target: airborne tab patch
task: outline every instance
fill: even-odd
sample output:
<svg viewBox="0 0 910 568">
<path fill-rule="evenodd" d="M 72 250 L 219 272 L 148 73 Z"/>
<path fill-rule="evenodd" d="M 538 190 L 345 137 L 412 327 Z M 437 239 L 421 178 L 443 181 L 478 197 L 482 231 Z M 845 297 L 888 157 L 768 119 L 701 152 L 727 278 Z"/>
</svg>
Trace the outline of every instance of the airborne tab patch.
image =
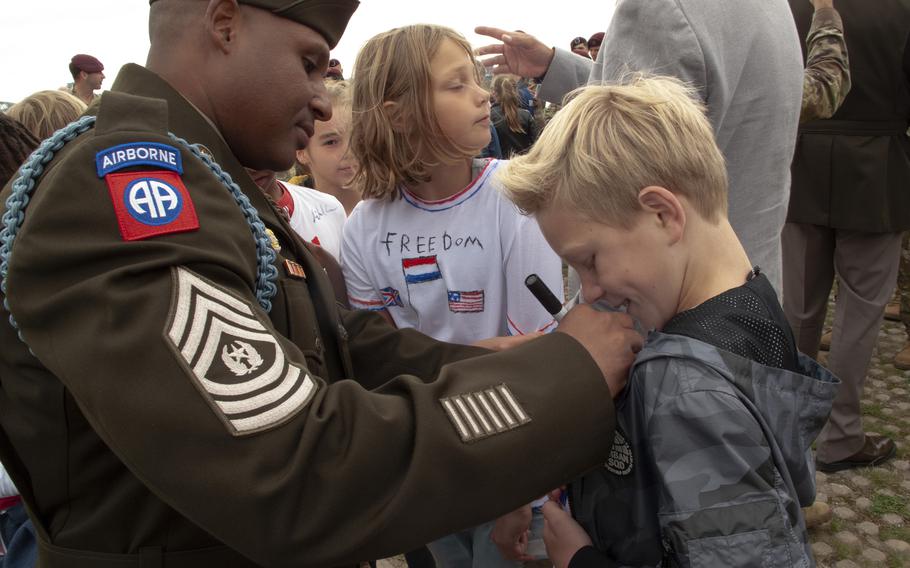
<svg viewBox="0 0 910 568">
<path fill-rule="evenodd" d="M 306 370 L 290 362 L 279 342 L 247 303 L 183 267 L 175 268 L 175 292 L 165 333 L 173 348 L 189 369 L 191 378 L 218 416 L 234 436 L 246 435 L 275 427 L 290 419 L 311 400 L 318 386 Z"/>
<path fill-rule="evenodd" d="M 192 200 L 179 175 L 169 171 L 151 171 L 131 172 L 110 174 L 105 177 L 112 200 L 122 237 L 128 241 L 139 240 L 159 235 L 197 230 L 199 224 Z"/>
<path fill-rule="evenodd" d="M 115 146 L 101 151 L 96 154 L 96 162 L 97 176 L 101 178 L 111 173 L 127 167 L 141 165 L 153 166 L 181 174 L 183 173 L 181 153 L 175 147 L 164 144 L 151 142 L 134 142 Z"/>
</svg>

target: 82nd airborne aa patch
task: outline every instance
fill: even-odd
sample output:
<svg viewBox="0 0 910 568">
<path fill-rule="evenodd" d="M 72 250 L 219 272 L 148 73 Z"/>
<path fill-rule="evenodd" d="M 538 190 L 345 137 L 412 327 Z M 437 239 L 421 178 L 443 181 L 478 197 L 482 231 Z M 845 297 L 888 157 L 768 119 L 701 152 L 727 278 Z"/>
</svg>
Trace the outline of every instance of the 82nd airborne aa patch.
<svg viewBox="0 0 910 568">
<path fill-rule="evenodd" d="M 113 173 L 105 176 L 122 237 L 128 241 L 139 240 L 159 235 L 197 230 L 199 224 L 192 200 L 179 175 L 171 170 L 144 171 Z"/>
<path fill-rule="evenodd" d="M 174 294 L 165 334 L 168 342 L 188 369 L 191 378 L 217 415 L 233 435 L 240 436 L 273 428 L 290 419 L 310 402 L 318 386 L 305 369 L 290 362 L 279 342 L 248 303 L 183 267 L 174 268 Z"/>
</svg>

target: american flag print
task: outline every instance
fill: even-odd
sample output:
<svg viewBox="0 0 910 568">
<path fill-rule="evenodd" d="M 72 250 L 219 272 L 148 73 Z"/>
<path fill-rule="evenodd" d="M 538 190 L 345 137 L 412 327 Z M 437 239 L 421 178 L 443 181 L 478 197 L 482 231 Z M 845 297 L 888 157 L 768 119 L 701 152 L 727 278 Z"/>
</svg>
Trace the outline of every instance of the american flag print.
<svg viewBox="0 0 910 568">
<path fill-rule="evenodd" d="M 456 313 L 475 313 L 484 311 L 484 290 L 476 290 L 474 291 L 448 291 L 448 302 L 450 311 Z"/>
</svg>

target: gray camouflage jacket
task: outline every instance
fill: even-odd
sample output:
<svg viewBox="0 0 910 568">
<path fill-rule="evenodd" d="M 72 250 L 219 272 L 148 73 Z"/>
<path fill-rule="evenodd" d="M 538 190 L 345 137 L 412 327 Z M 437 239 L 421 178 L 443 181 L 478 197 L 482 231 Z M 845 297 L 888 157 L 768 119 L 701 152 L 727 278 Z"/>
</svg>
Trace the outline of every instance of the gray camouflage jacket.
<svg viewBox="0 0 910 568">
<path fill-rule="evenodd" d="M 799 507 L 813 503 L 815 492 L 814 467 L 809 446 L 827 419 L 839 380 L 812 359 L 799 354 L 800 374 L 768 367 L 688 337 L 653 332 L 633 366 L 628 387 L 617 403 L 617 425 L 611 457 L 603 466 L 573 483 L 570 492 L 574 516 L 584 527 L 604 557 L 598 566 L 647 566 L 668 565 L 688 567 L 751 566 L 815 566 Z"/>
</svg>

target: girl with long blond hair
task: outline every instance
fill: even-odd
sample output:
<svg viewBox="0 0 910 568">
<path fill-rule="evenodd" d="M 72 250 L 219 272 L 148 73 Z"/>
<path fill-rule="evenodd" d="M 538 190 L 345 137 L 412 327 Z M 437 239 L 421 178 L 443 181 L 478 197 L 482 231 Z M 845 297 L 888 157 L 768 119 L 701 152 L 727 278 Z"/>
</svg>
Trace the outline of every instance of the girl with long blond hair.
<svg viewBox="0 0 910 568">
<path fill-rule="evenodd" d="M 398 327 L 412 327 L 443 341 L 470 343 L 497 336 L 533 334 L 552 330 L 555 322 L 523 285 L 525 277 L 535 272 L 562 297 L 561 261 L 545 242 L 535 220 L 523 214 L 497 190 L 492 174 L 508 162 L 473 159 L 490 142 L 490 99 L 482 86 L 471 47 L 459 33 L 441 26 L 415 25 L 391 30 L 371 38 L 361 50 L 354 68 L 352 150 L 360 166 L 354 182 L 364 197 L 345 224 L 341 258 L 351 307 L 380 311 Z M 505 560 L 490 540 L 491 522 L 433 542 L 429 546 L 440 567 L 518 567 L 518 562 Z"/>
</svg>

